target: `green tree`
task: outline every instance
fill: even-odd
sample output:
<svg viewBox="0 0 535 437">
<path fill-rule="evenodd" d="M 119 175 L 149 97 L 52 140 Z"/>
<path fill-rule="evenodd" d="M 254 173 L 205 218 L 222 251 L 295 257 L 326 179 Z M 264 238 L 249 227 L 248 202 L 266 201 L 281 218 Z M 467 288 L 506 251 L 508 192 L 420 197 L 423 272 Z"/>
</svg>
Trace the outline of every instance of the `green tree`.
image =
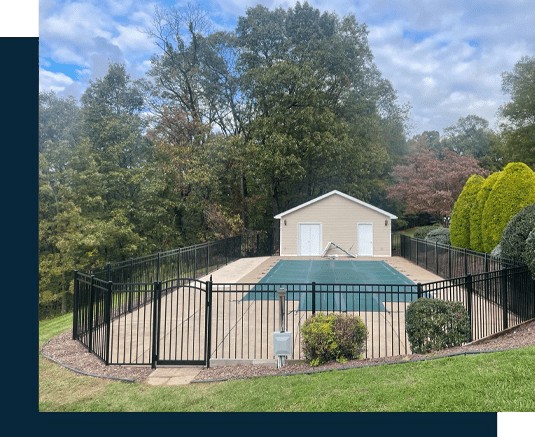
<svg viewBox="0 0 535 437">
<path fill-rule="evenodd" d="M 512 72 L 505 72 L 502 76 L 502 88 L 505 93 L 510 94 L 512 100 L 501 107 L 501 115 L 504 120 L 502 126 L 503 135 L 505 139 L 508 160 L 523 162 L 535 169 L 535 57 L 523 57 L 517 63 Z"/>
<path fill-rule="evenodd" d="M 499 175 L 489 195 L 484 207 L 482 215 L 483 245 L 484 252 L 491 252 L 500 241 L 503 232 L 509 220 L 517 214 L 521 209 L 530 204 L 535 202 L 535 173 L 525 163 L 509 163 Z"/>
<path fill-rule="evenodd" d="M 471 240 L 470 236 L 471 232 L 470 223 L 470 213 L 478 193 L 483 185 L 485 180 L 481 175 L 472 175 L 467 181 L 456 201 L 451 215 L 450 230 L 450 239 L 453 246 L 464 248 L 471 248 Z"/>
<path fill-rule="evenodd" d="M 499 176 L 500 172 L 494 172 L 487 177 L 475 197 L 473 205 L 470 211 L 470 248 L 475 251 L 484 252 L 483 237 L 484 231 L 485 233 L 483 218 L 483 211 L 487 200 Z"/>
<path fill-rule="evenodd" d="M 455 124 L 444 129 L 445 136 L 442 141 L 443 146 L 461 155 L 466 155 L 471 156 L 480 160 L 488 154 L 491 144 L 491 138 L 492 132 L 489 128 L 489 124 L 487 120 L 475 115 L 470 115 L 460 118 Z"/>
</svg>

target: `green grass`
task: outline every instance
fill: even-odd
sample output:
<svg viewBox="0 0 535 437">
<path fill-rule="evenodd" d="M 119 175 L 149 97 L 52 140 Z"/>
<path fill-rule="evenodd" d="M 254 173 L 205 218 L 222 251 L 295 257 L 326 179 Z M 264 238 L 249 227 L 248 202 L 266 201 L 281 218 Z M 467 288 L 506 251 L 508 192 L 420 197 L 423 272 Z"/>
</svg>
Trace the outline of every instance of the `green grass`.
<svg viewBox="0 0 535 437">
<path fill-rule="evenodd" d="M 287 376 L 170 387 L 153 387 L 140 383 L 132 384 L 81 376 L 54 364 L 41 357 L 39 363 L 39 411 L 127 412 L 278 412 L 282 411 L 299 412 L 421 412 L 468 412 L 535 411 L 535 380 L 532 376 L 535 365 L 535 346 L 511 351 L 455 357 L 420 362 L 355 369 L 308 375 Z M 69 328 L 72 318 L 64 316 L 39 324 L 39 343 L 43 343 L 49 338 Z"/>
</svg>

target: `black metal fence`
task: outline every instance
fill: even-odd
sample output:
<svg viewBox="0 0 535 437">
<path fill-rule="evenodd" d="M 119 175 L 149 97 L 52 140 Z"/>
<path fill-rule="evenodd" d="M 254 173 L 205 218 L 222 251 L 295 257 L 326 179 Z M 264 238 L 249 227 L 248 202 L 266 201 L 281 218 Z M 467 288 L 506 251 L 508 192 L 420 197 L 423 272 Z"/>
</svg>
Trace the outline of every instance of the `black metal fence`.
<svg viewBox="0 0 535 437">
<path fill-rule="evenodd" d="M 471 340 L 479 339 L 535 317 L 535 283 L 527 267 L 473 252 L 407 238 L 398 238 L 397 250 L 401 256 L 444 277 L 449 273 L 457 276 L 450 279 L 424 284 L 411 285 L 327 284 L 259 284 L 215 283 L 202 277 L 228 262 L 245 256 L 270 254 L 261 236 L 193 246 L 112 265 L 91 274 L 75 273 L 75 306 L 72 337 L 78 339 L 107 364 L 201 364 L 209 367 L 211 360 L 273 359 L 272 335 L 279 325 L 279 301 L 276 293 L 281 289 L 286 290 L 285 327 L 294 334 L 294 359 L 302 359 L 301 340 L 301 327 L 305 320 L 317 313 L 345 313 L 358 315 L 368 327 L 368 338 L 364 353 L 366 357 L 403 355 L 411 352 L 405 329 L 405 314 L 409 304 L 421 296 L 463 302 L 471 320 Z"/>
</svg>

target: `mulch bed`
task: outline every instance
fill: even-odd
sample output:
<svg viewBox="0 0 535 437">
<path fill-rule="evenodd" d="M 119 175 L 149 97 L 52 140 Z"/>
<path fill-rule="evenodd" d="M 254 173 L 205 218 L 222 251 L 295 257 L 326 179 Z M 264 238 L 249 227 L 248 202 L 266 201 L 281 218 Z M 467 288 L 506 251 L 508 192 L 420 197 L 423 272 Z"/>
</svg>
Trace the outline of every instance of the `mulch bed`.
<svg viewBox="0 0 535 437">
<path fill-rule="evenodd" d="M 335 362 L 316 367 L 312 367 L 303 362 L 288 364 L 279 369 L 260 365 L 246 365 L 203 368 L 193 382 L 209 382 L 267 376 L 275 376 L 313 373 L 354 368 L 425 360 L 451 356 L 500 351 L 528 346 L 535 346 L 535 319 L 508 330 L 498 336 L 473 343 L 424 355 L 415 354 L 409 355 L 358 360 L 341 363 Z M 66 332 L 52 339 L 43 346 L 41 350 L 42 355 L 60 365 L 80 374 L 102 378 L 106 378 L 128 382 L 143 381 L 153 372 L 150 366 L 132 366 L 106 365 L 79 342 L 72 339 L 72 332 Z"/>
</svg>

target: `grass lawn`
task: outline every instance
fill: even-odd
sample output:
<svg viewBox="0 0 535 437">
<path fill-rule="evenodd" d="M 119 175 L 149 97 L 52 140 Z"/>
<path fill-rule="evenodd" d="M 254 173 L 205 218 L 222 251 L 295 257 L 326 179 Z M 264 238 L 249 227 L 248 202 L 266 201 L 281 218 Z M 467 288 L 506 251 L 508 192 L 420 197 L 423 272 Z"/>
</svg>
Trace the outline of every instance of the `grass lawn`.
<svg viewBox="0 0 535 437">
<path fill-rule="evenodd" d="M 59 366 L 42 357 L 39 358 L 39 411 L 74 412 L 280 412 L 468 412 L 535 411 L 535 379 L 532 372 L 535 367 L 535 346 L 511 351 L 446 358 L 435 360 L 305 375 L 259 378 L 255 379 L 170 387 L 154 387 L 139 383 L 126 383 L 81 376 Z M 68 329 L 72 322 L 72 314 L 39 323 L 39 342 L 40 346 L 50 338 Z"/>
</svg>

